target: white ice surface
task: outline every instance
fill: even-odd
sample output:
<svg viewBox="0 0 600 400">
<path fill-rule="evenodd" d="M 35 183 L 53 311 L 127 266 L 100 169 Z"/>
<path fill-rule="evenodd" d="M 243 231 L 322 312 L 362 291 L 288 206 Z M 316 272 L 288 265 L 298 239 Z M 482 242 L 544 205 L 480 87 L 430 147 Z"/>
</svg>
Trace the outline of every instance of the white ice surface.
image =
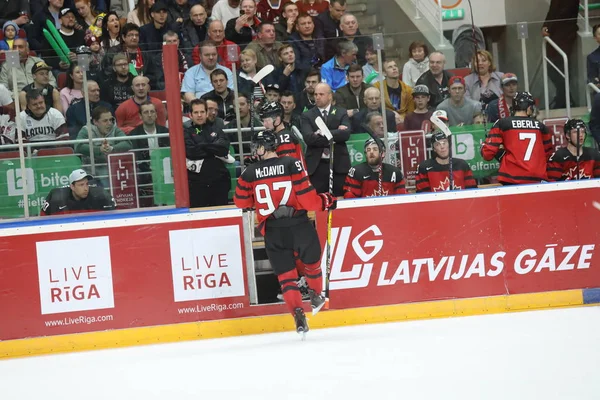
<svg viewBox="0 0 600 400">
<path fill-rule="evenodd" d="M 456 399 L 571 399 L 575 400 L 600 399 L 600 306 L 544 311 L 383 324 L 309 331 L 305 343 L 294 332 L 168 344 L 0 361 L 0 400 L 138 399 L 142 400 L 219 399 L 305 400 Z M 325 312 L 314 318 L 327 318 Z"/>
</svg>

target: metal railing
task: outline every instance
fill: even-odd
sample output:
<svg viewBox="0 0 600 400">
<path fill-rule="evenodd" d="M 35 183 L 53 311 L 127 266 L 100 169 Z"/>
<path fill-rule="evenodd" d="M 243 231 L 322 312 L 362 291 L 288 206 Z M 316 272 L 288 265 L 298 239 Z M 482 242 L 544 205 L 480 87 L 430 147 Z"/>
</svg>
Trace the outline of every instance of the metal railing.
<svg viewBox="0 0 600 400">
<path fill-rule="evenodd" d="M 548 69 L 547 64 L 549 64 L 564 78 L 565 86 L 565 93 L 567 117 L 571 118 L 570 92 L 569 79 L 569 66 L 567 54 L 552 40 L 548 37 L 544 37 L 542 44 L 542 53 L 543 75 L 545 110 L 546 118 L 549 114 L 549 100 L 548 77 Z M 564 72 L 553 63 L 547 56 L 546 43 L 553 47 L 562 58 L 563 58 Z"/>
<path fill-rule="evenodd" d="M 430 1 L 412 0 L 414 4 L 415 8 L 415 19 L 418 20 L 424 16 L 436 30 L 439 35 L 439 47 L 445 47 L 445 40 L 443 26 L 443 10 L 442 1 L 437 1 L 437 3 Z"/>
<path fill-rule="evenodd" d="M 593 90 L 596 94 L 600 93 L 600 89 L 598 86 L 591 82 L 590 81 L 587 85 L 586 90 L 586 100 L 588 112 L 591 112 L 592 107 L 592 103 L 591 94 Z"/>
</svg>

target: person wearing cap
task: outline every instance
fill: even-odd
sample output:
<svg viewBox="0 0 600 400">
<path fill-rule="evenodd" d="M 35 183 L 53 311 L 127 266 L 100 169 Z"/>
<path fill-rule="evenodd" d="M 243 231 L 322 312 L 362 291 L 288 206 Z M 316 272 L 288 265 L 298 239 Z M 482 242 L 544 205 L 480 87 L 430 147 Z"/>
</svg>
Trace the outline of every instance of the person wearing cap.
<svg viewBox="0 0 600 400">
<path fill-rule="evenodd" d="M 385 147 L 382 141 L 378 138 L 369 138 L 364 145 L 364 149 L 366 161 L 351 168 L 350 169 L 344 183 L 344 198 L 357 198 L 406 194 L 405 181 L 401 170 L 396 166 L 383 162 L 385 155 Z"/>
<path fill-rule="evenodd" d="M 74 29 L 77 23 L 75 15 L 75 10 L 70 8 L 62 8 L 59 13 L 60 19 L 60 27 L 58 30 L 59 34 L 64 41 L 68 49 L 71 50 L 68 55 L 70 62 L 77 62 L 77 57 L 74 51 L 79 46 L 85 45 L 85 34 L 83 31 Z M 61 60 L 56 52 L 49 43 L 45 39 L 43 54 L 49 65 L 55 70 L 65 71 L 68 70 L 70 64 Z"/>
<path fill-rule="evenodd" d="M 459 190 L 477 188 L 477 183 L 473 176 L 472 171 L 468 163 L 462 159 L 454 157 L 450 158 L 450 139 L 442 132 L 438 130 L 432 134 L 431 139 L 432 152 L 433 158 L 423 161 L 417 166 L 416 189 L 417 193 L 428 192 L 435 192 L 451 190 Z M 452 164 L 453 188 L 450 187 L 450 161 Z"/>
<path fill-rule="evenodd" d="M 265 88 L 265 97 L 266 101 L 271 102 L 279 102 L 280 98 L 280 89 L 279 85 L 275 83 L 276 84 L 268 84 Z"/>
<path fill-rule="evenodd" d="M 7 87 L 9 90 L 13 91 L 13 74 L 16 74 L 17 78 L 17 88 L 19 91 L 24 87 L 32 82 L 33 82 L 33 76 L 31 72 L 34 65 L 39 62 L 43 62 L 45 61 L 41 58 L 29 55 L 30 50 L 27 40 L 22 38 L 18 38 L 14 40 L 13 46 L 13 50 L 17 50 L 19 53 L 21 68 L 12 68 L 5 61 L 0 70 L 0 83 Z M 57 88 L 57 83 L 53 74 L 49 74 L 49 84 Z"/>
<path fill-rule="evenodd" d="M 450 97 L 440 103 L 436 109 L 445 111 L 448 116 L 448 122 L 449 126 L 453 126 L 472 125 L 474 116 L 481 112 L 481 103 L 475 101 L 465 96 L 465 82 L 463 78 L 459 76 L 450 77 L 448 86 L 450 94 Z"/>
<path fill-rule="evenodd" d="M 485 110 L 487 118 L 487 122 L 494 123 L 499 119 L 509 117 L 512 112 L 512 104 L 518 88 L 518 80 L 516 75 L 512 73 L 505 73 L 502 77 L 502 94 L 499 99 L 492 100 L 488 105 Z"/>
<path fill-rule="evenodd" d="M 60 112 L 64 111 L 61 104 L 59 91 L 53 86 L 50 83 L 51 72 L 52 68 L 43 61 L 39 61 L 32 66 L 31 71 L 33 82 L 23 87 L 19 94 L 19 98 L 21 109 L 25 109 L 26 105 L 26 93 L 33 89 L 39 89 L 45 99 L 45 103 L 48 107 L 52 107 Z"/>
<path fill-rule="evenodd" d="M 10 21 L 6 21 L 2 27 L 3 34 L 4 36 L 2 40 L 0 40 L 0 51 L 7 50 L 12 50 L 15 38 L 17 37 L 20 29 L 15 22 L 8 20 Z"/>
<path fill-rule="evenodd" d="M 475 101 L 480 102 L 485 106 L 495 99 L 499 98 L 502 93 L 501 85 L 503 73 L 496 71 L 496 67 L 491 53 L 485 50 L 477 50 L 476 56 L 473 57 L 472 68 L 472 73 L 464 78 L 465 82 L 466 97 L 470 98 Z"/>
<path fill-rule="evenodd" d="M 445 55 L 438 51 L 434 51 L 429 54 L 429 70 L 423 73 L 417 80 L 416 85 L 420 85 L 422 84 L 428 87 L 430 95 L 430 99 L 429 106 L 434 109 L 444 100 L 449 97 L 448 86 L 448 79 L 452 76 L 448 71 L 444 69 L 446 60 Z"/>
<path fill-rule="evenodd" d="M 424 122 L 429 120 L 434 110 L 429 107 L 430 96 L 428 87 L 424 85 L 416 85 L 413 89 L 412 94 L 415 105 L 415 110 L 407 114 L 404 123 L 404 130 L 410 131 L 411 130 L 422 130 Z"/>
<path fill-rule="evenodd" d="M 143 51 L 162 51 L 163 35 L 169 31 L 174 30 L 170 23 L 168 23 L 168 6 L 162 1 L 160 0 L 155 2 L 150 9 L 150 14 L 153 21 L 140 27 L 140 37 L 139 42 L 140 46 Z"/>
<path fill-rule="evenodd" d="M 363 68 L 358 64 L 352 64 L 346 72 L 347 74 L 347 84 L 338 89 L 334 95 L 335 104 L 347 109 L 348 116 L 351 117 L 362 109 L 366 108 L 364 97 L 365 90 L 372 86 L 363 82 Z"/>
<path fill-rule="evenodd" d="M 414 110 L 414 101 L 412 97 L 412 88 L 404 83 L 400 78 L 400 72 L 395 60 L 387 60 L 383 62 L 383 68 L 385 79 L 384 81 L 376 82 L 373 86 L 381 90 L 381 86 L 383 85 L 385 104 L 386 109 L 393 111 L 397 116 L 397 123 L 403 122 L 406 114 Z"/>
<path fill-rule="evenodd" d="M 202 95 L 201 99 L 209 99 L 215 101 L 218 106 L 218 118 L 224 119 L 230 109 L 233 109 L 235 100 L 234 92 L 228 88 L 228 82 L 227 75 L 223 70 L 215 69 L 210 75 L 211 83 L 214 89 Z"/>
<path fill-rule="evenodd" d="M 93 212 L 114 210 L 116 207 L 116 203 L 111 195 L 101 187 L 94 185 L 90 185 L 90 181 L 94 178 L 83 169 L 76 169 L 69 176 L 69 186 L 52 189 L 46 197 L 41 210 L 40 216 Z"/>
</svg>

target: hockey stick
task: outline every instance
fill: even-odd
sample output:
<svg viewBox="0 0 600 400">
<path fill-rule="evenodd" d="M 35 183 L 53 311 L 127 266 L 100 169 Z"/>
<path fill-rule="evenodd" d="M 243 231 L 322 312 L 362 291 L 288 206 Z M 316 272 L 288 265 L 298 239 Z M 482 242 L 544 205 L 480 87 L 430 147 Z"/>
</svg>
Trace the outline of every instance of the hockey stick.
<svg viewBox="0 0 600 400">
<path fill-rule="evenodd" d="M 580 147 L 580 129 L 582 128 L 578 128 L 577 131 L 577 147 L 576 152 L 577 150 L 576 161 L 576 166 L 577 180 L 581 179 L 580 178 L 580 153 L 579 155 Z"/>
<path fill-rule="evenodd" d="M 331 266 L 331 238 L 332 216 L 332 210 L 328 210 L 327 225 L 326 255 L 326 264 L 325 287 L 325 295 L 326 301 L 325 308 L 329 308 L 329 290 Z M 329 140 L 330 144 L 329 176 L 329 192 L 333 197 L 333 168 L 334 146 L 333 137 L 329 129 L 321 117 L 319 115 L 315 121 L 317 126 L 323 135 Z"/>
<path fill-rule="evenodd" d="M 445 135 L 448 140 L 449 152 L 449 190 L 454 190 L 454 183 L 452 161 L 452 147 L 450 141 L 451 132 L 448 126 L 440 119 L 436 113 L 433 113 L 431 117 L 430 116 L 430 121 Z"/>
<path fill-rule="evenodd" d="M 252 79 L 255 84 L 258 84 L 264 78 L 274 70 L 274 66 L 270 64 L 264 67 L 259 71 L 256 74 Z"/>
</svg>

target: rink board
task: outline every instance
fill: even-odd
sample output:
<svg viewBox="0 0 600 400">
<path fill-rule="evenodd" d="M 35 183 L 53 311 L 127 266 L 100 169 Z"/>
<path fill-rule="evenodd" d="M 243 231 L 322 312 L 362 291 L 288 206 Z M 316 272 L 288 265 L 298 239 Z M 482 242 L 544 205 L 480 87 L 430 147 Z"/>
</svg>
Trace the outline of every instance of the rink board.
<svg viewBox="0 0 600 400">
<path fill-rule="evenodd" d="M 245 256 L 244 221 L 240 209 L 201 210 L 181 209 L 131 213 L 119 212 L 78 217 L 35 219 L 31 221 L 0 224 L 0 322 L 0 358 L 292 330 L 294 325 L 283 304 L 250 305 L 248 270 Z M 600 218 L 600 181 L 562 183 L 341 201 L 333 217 L 330 309 L 308 319 L 312 328 L 319 328 L 414 319 L 473 315 L 600 303 L 600 265 L 596 259 Z M 324 245 L 326 213 L 317 213 L 317 226 Z"/>
</svg>

